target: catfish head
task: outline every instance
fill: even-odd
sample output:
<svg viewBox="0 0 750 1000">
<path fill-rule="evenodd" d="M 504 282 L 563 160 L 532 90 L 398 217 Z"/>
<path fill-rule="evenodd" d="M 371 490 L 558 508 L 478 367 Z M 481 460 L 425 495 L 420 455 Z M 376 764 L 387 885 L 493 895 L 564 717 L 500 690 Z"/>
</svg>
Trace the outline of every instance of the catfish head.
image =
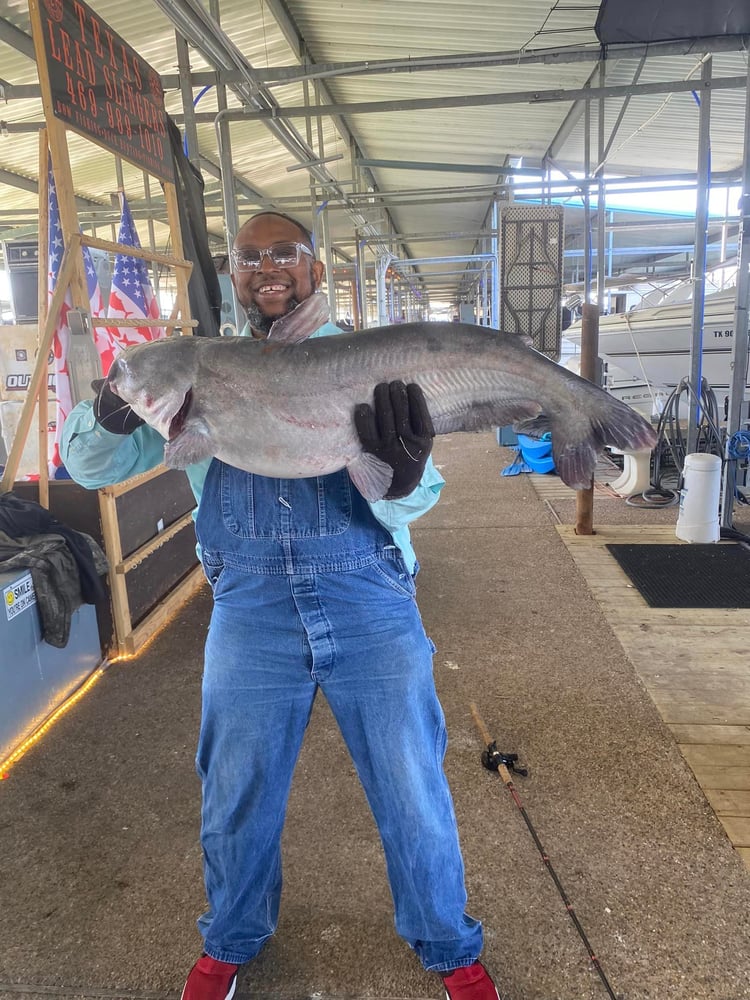
<svg viewBox="0 0 750 1000">
<path fill-rule="evenodd" d="M 196 381 L 200 341 L 192 336 L 175 336 L 129 347 L 121 353 L 112 364 L 108 376 L 108 381 L 112 390 L 132 407 L 134 411 L 168 441 L 174 440 L 183 430 L 193 402 L 193 387 Z"/>
</svg>

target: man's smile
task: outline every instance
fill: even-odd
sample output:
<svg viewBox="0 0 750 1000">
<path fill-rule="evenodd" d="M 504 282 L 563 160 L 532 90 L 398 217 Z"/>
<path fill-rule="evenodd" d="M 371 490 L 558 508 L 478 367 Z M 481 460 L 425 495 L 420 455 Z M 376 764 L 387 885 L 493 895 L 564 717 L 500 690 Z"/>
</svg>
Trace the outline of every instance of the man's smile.
<svg viewBox="0 0 750 1000">
<path fill-rule="evenodd" d="M 268 295 L 281 294 L 287 291 L 289 286 L 282 283 L 274 282 L 270 282 L 259 285 L 254 294 Z"/>
</svg>

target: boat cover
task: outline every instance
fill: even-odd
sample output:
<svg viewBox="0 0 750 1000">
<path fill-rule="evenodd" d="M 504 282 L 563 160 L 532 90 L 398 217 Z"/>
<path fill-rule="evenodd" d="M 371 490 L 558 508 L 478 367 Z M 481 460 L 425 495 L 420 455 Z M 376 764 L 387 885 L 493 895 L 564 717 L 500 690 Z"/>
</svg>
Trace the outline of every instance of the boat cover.
<svg viewBox="0 0 750 1000">
<path fill-rule="evenodd" d="M 750 35 L 750 4 L 743 0 L 664 0 L 656 4 L 652 0 L 602 0 L 596 22 L 595 31 L 602 45 L 675 40 L 726 35 Z"/>
</svg>

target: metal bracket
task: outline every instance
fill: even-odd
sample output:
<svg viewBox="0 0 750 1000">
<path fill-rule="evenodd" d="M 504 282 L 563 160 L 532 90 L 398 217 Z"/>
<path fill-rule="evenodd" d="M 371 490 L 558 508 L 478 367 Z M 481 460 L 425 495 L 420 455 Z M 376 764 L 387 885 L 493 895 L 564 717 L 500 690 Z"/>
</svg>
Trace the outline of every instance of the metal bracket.
<svg viewBox="0 0 750 1000">
<path fill-rule="evenodd" d="M 84 335 L 91 336 L 91 319 L 90 315 L 86 310 L 79 308 L 70 308 L 67 314 L 67 322 L 72 335 L 79 336 Z"/>
</svg>

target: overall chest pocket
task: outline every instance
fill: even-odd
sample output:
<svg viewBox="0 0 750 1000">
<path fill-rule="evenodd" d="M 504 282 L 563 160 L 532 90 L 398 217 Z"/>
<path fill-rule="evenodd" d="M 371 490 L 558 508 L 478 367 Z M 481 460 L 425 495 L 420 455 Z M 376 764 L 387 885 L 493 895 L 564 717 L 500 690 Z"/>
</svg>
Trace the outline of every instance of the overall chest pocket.
<svg viewBox="0 0 750 1000">
<path fill-rule="evenodd" d="M 240 538 L 255 539 L 288 539 L 321 538 L 341 534 L 350 527 L 352 508 L 351 482 L 345 469 L 327 476 L 308 479 L 273 479 L 254 475 L 222 464 L 220 489 L 222 514 L 225 527 L 232 534 Z"/>
</svg>

